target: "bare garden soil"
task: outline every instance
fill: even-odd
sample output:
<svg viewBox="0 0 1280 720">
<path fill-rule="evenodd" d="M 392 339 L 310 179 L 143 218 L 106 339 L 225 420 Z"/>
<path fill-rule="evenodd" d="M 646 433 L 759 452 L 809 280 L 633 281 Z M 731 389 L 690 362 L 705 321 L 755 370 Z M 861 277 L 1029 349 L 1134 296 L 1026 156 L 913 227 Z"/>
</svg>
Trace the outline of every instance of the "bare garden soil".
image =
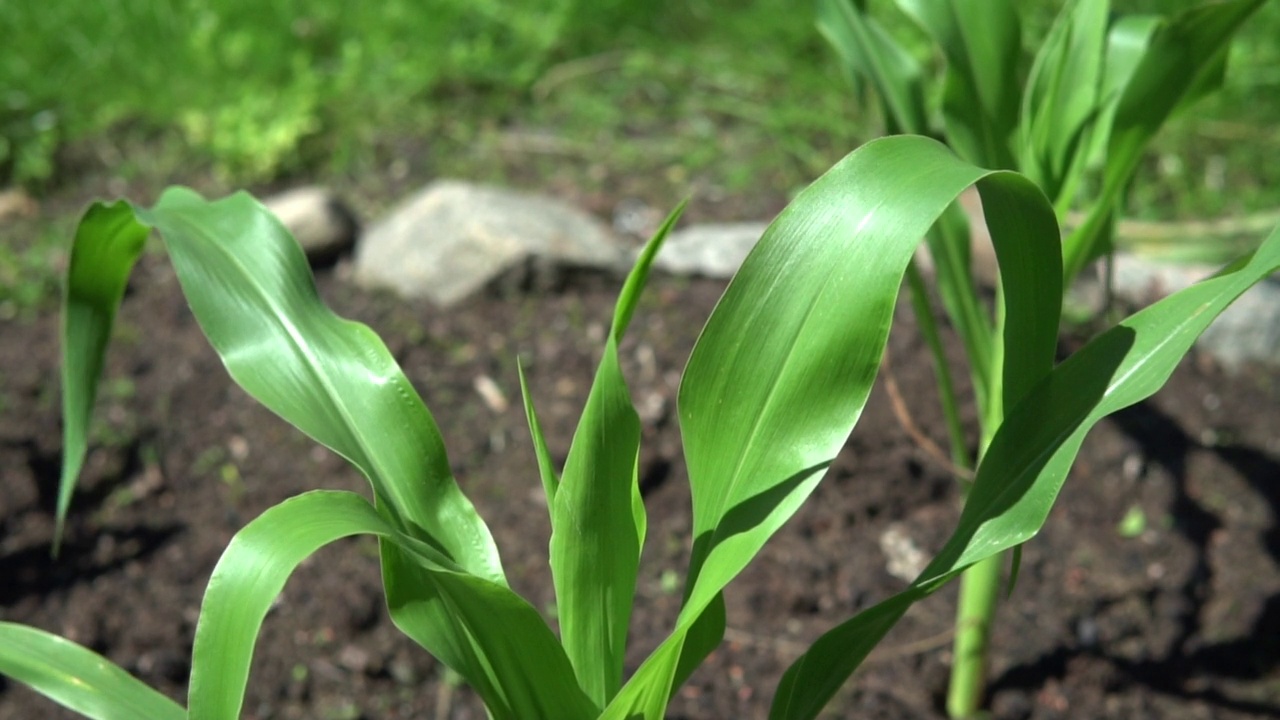
<svg viewBox="0 0 1280 720">
<path fill-rule="evenodd" d="M 1090 437 L 1043 533 L 1026 545 L 1016 589 L 1001 608 L 993 641 L 990 705 L 996 718 L 1280 718 L 1280 384 L 1260 372 L 1232 378 L 1192 356 L 1157 397 L 1102 423 Z M 65 549 L 56 563 L 49 558 L 60 447 L 56 317 L 0 324 L 0 617 L 54 631 L 97 650 L 177 700 L 183 698 L 199 601 L 212 568 L 234 532 L 269 506 L 313 487 L 369 491 L 359 474 L 262 408 L 233 385 L 191 318 L 164 258 L 148 255 L 134 275 L 108 361 L 91 456 L 72 509 Z M 930 364 L 909 314 L 901 310 L 890 340 L 890 363 L 848 445 L 812 498 L 728 591 L 728 637 L 671 704 L 670 717 L 694 719 L 764 718 L 777 678 L 804 647 L 828 627 L 906 586 L 889 571 L 882 537 L 935 552 L 959 515 L 958 482 L 903 426 L 883 382 L 891 374 L 920 433 L 944 442 Z M 516 356 L 523 358 L 552 449 L 562 461 L 589 385 L 618 287 L 617 278 L 571 277 L 558 287 L 525 293 L 511 285 L 446 312 L 357 291 L 342 280 L 342 267 L 319 271 L 320 291 L 338 312 L 374 326 L 419 389 L 442 427 L 456 476 L 492 528 L 513 586 L 547 613 L 554 607 L 546 560 L 549 528 L 516 380 Z M 382 603 L 375 543 L 359 538 L 326 548 L 293 576 L 260 635 L 244 718 L 386 719 L 486 717 L 475 696 L 393 628 Z M 713 281 L 655 277 L 623 349 L 628 379 L 645 424 L 641 475 L 650 524 L 632 632 L 632 668 L 663 638 L 677 611 L 692 522 L 674 407 L 679 371 L 724 285 Z M 829 706 L 829 718 L 941 718 L 956 589 L 952 587 L 917 605 Z M 23 688 L 0 682 L 0 720 L 74 717 Z"/>
</svg>

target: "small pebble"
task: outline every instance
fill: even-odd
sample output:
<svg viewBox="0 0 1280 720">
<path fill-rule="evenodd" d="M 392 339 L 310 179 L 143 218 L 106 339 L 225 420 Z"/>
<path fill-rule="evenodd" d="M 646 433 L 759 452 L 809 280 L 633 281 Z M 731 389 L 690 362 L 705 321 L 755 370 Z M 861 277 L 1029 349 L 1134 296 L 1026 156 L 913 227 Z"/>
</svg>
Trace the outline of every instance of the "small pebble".
<svg viewBox="0 0 1280 720">
<path fill-rule="evenodd" d="M 504 394 L 495 381 L 490 376 L 481 374 L 473 378 L 473 387 L 488 408 L 495 413 L 500 414 L 504 413 L 509 409 L 509 404 Z"/>
<path fill-rule="evenodd" d="M 1128 481 L 1133 482 L 1140 478 L 1143 472 L 1145 464 L 1143 459 L 1139 453 L 1132 453 L 1126 456 L 1122 464 L 1122 475 Z"/>
<path fill-rule="evenodd" d="M 365 650 L 353 645 L 346 645 L 339 651 L 338 661 L 339 665 L 348 670 L 354 673 L 364 673 L 370 665 L 370 654 Z"/>
<path fill-rule="evenodd" d="M 1090 649 L 1096 646 L 1098 641 L 1099 630 L 1096 621 L 1092 618 L 1086 617 L 1078 620 L 1076 630 L 1077 639 L 1081 647 L 1086 649 Z"/>
</svg>

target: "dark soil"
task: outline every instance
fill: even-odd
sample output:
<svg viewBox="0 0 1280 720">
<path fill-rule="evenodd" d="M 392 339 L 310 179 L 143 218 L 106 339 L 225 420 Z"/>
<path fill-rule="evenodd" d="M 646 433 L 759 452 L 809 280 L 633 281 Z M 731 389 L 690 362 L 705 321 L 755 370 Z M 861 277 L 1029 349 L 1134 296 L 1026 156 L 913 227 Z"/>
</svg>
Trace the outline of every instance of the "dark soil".
<svg viewBox="0 0 1280 720">
<path fill-rule="evenodd" d="M 1026 546 L 1016 589 L 1001 610 L 994 638 L 990 704 L 997 718 L 1251 718 L 1280 716 L 1280 388 L 1272 375 L 1231 379 L 1192 357 L 1159 396 L 1101 424 L 1090 438 L 1043 533 Z M 175 699 L 184 697 L 192 635 L 205 583 L 220 553 L 237 529 L 270 505 L 310 488 L 368 490 L 359 474 L 257 405 L 231 382 L 199 332 L 162 257 L 148 257 L 135 274 L 108 362 L 94 445 L 71 515 L 66 546 L 56 563 L 49 558 L 60 444 L 54 316 L 0 328 L 0 617 L 54 631 L 99 651 Z M 524 358 L 551 447 L 562 460 L 591 378 L 617 288 L 615 279 L 585 278 L 540 296 L 490 294 L 449 312 L 359 293 L 342 281 L 340 268 L 320 273 L 321 292 L 340 313 L 370 323 L 385 339 L 440 421 L 457 477 L 493 530 L 514 586 L 538 607 L 551 606 L 546 511 L 520 404 L 514 359 Z M 881 384 L 845 450 L 811 500 L 728 591 L 729 631 L 723 646 L 676 696 L 672 718 L 763 718 L 780 673 L 818 633 L 906 585 L 888 572 L 879 539 L 891 528 L 929 552 L 938 549 L 958 515 L 957 483 L 902 427 Z M 262 630 L 244 718 L 484 718 L 475 696 L 393 628 L 382 603 L 374 542 L 355 539 L 327 548 L 299 569 Z M 655 278 L 623 350 L 630 384 L 646 425 L 642 468 L 650 525 L 633 627 L 633 668 L 671 627 L 689 544 L 690 509 L 673 406 L 678 377 L 697 332 L 724 286 L 713 281 Z M 949 660 L 954 587 L 918 605 L 830 705 L 828 717 L 939 718 Z M 891 339 L 891 372 L 923 433 L 943 441 L 930 364 L 908 313 L 902 313 Z M 0 720 L 73 717 L 22 687 L 0 682 Z M 509 405 L 496 411 L 473 388 L 481 376 L 495 381 Z M 1120 533 L 1118 523 L 1135 507 L 1147 520 L 1139 533 Z"/>
</svg>

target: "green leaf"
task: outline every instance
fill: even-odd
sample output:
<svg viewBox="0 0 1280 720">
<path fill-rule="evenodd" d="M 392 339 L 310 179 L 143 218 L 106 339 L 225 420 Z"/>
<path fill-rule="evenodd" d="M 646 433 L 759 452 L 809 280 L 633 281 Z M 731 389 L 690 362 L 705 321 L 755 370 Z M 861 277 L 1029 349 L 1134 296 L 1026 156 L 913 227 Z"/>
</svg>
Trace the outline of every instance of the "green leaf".
<svg viewBox="0 0 1280 720">
<path fill-rule="evenodd" d="M 817 28 L 837 53 L 846 73 L 854 80 L 865 79 L 874 86 L 882 104 L 887 133 L 892 134 L 907 133 L 928 134 L 929 130 L 921 70 L 918 63 L 877 23 L 855 4 L 847 0 L 819 0 L 817 7 Z"/>
<path fill-rule="evenodd" d="M 905 269 L 922 235 L 967 186 L 978 183 L 1007 287 L 1009 353 L 1003 381 L 1005 403 L 1013 403 L 1052 366 L 1062 287 L 1043 278 L 1060 263 L 1057 226 L 1052 209 L 1036 187 L 1016 173 L 984 171 L 959 160 L 940 143 L 920 137 L 893 137 L 872 142 L 854 152 L 798 196 L 768 229 L 725 292 L 696 345 L 679 392 L 679 412 L 693 499 L 695 539 L 685 604 L 672 634 L 641 667 L 605 712 L 607 718 L 658 718 L 684 658 L 689 630 L 718 598 L 721 591 L 808 496 L 846 440 L 863 407 L 878 368 Z"/>
<path fill-rule="evenodd" d="M 1021 87 L 1018 69 L 1022 50 L 1020 20 L 1012 0 L 989 0 L 983 3 L 980 12 L 975 12 L 971 3 L 954 0 L 898 0 L 899 7 L 936 40 L 947 61 L 942 106 L 948 143 L 962 158 L 987 167 L 1012 168 L 1014 164 L 1011 142 L 1018 120 Z"/>
<path fill-rule="evenodd" d="M 497 550 L 487 528 L 453 478 L 437 425 L 381 340 L 366 326 L 339 318 L 320 302 L 303 252 L 284 227 L 258 202 L 243 192 L 212 203 L 181 187 L 166 191 L 153 209 L 137 212 L 140 220 L 160 230 L 188 302 L 199 324 L 236 382 L 263 405 L 356 465 L 372 483 L 381 508 L 408 534 L 436 545 L 462 567 L 479 576 L 504 583 Z"/>
<path fill-rule="evenodd" d="M 645 247 L 620 293 L 605 350 L 567 457 L 564 471 L 552 504 L 552 532 L 550 556 L 563 644 L 582 688 L 599 707 L 606 705 L 621 687 L 626 641 L 646 523 L 637 477 L 641 425 L 619 365 L 618 346 L 634 312 L 654 257 L 684 208 L 683 202 L 668 218 Z"/>
<path fill-rule="evenodd" d="M 350 460 L 371 480 L 379 512 L 400 532 L 431 547 L 462 570 L 501 587 L 506 583 L 490 533 L 452 476 L 439 431 L 426 408 L 377 336 L 368 327 L 338 318 L 319 301 L 304 254 L 280 223 L 261 205 L 243 193 L 211 204 L 189 190 L 177 188 L 168 190 L 152 210 L 131 210 L 123 205 L 92 208 L 78 234 L 75 251 L 104 246 L 103 232 L 142 237 L 145 224 L 161 230 L 181 284 L 197 320 L 238 384 L 276 413 Z M 510 659 L 483 644 L 498 638 L 471 632 L 462 613 L 485 604 L 465 594 L 444 596 L 449 589 L 397 544 L 383 540 L 381 546 L 384 583 L 392 618 L 401 629 L 473 684 L 497 717 L 535 717 L 535 710 L 566 701 L 565 714 L 592 708 L 585 696 L 569 697 L 553 685 L 506 687 L 523 679 L 518 667 L 502 667 Z M 107 338 L 118 295 L 92 291 L 92 272 L 70 278 L 68 296 L 86 306 L 68 332 L 67 364 L 93 377 L 93 356 L 78 354 L 97 337 Z M 519 659 L 554 667 L 541 648 L 529 650 L 533 655 Z M 514 628 L 517 635 L 531 630 Z"/>
<path fill-rule="evenodd" d="M 111 329 L 131 271 L 142 251 L 149 229 L 136 221 L 131 208 L 124 202 L 109 204 L 97 203 L 90 207 L 78 226 L 70 257 L 63 301 L 62 331 L 63 460 L 57 498 L 54 552 L 56 556 L 63 536 L 65 519 L 75 485 L 86 456 L 90 421 Z"/>
<path fill-rule="evenodd" d="M 435 586 L 434 600 L 448 607 L 452 637 L 467 637 L 471 641 L 454 649 L 455 654 L 473 654 L 465 664 L 485 667 L 484 677 L 472 679 L 494 718 L 591 718 L 597 712 L 572 680 L 571 669 L 553 634 L 532 606 L 501 584 L 468 573 L 435 548 L 399 532 L 363 498 L 350 492 L 314 491 L 293 498 L 269 509 L 235 535 L 212 574 L 196 631 L 190 690 L 190 717 L 194 720 L 231 720 L 239 716 L 254 646 L 266 615 L 296 566 L 327 543 L 358 534 L 370 534 L 393 546 Z"/>
<path fill-rule="evenodd" d="M 1066 5 L 1056 19 L 1034 60 L 1023 99 L 1020 129 L 1020 169 L 1041 187 L 1058 207 L 1063 200 L 1061 192 L 1064 188 L 1073 189 L 1078 181 L 1068 177 L 1083 172 L 1089 133 L 1099 115 L 1109 7 L 1109 0 L 1077 0 Z"/>
<path fill-rule="evenodd" d="M 26 685 L 65 707 L 94 720 L 185 720 L 187 714 L 181 706 L 141 682 L 97 653 L 56 635 L 35 628 L 0 621 L 0 673 Z"/>
<path fill-rule="evenodd" d="M 1101 168 L 1105 165 L 1107 148 L 1116 110 L 1125 87 L 1145 54 L 1151 38 L 1164 21 L 1160 16 L 1146 15 L 1126 15 L 1114 21 L 1108 29 L 1100 97 L 1101 108 L 1098 119 L 1090 136 L 1087 163 L 1089 167 Z"/>
<path fill-rule="evenodd" d="M 1068 279 L 1074 277 L 1085 264 L 1107 250 L 1101 241 L 1107 221 L 1137 168 L 1148 142 L 1189 93 L 1194 95 L 1203 91 L 1208 77 L 1213 78 L 1221 69 L 1221 53 L 1235 32 L 1249 16 L 1262 6 L 1265 0 L 1230 0 L 1201 6 L 1181 12 L 1156 30 L 1120 97 L 1109 136 L 1108 151 L 1101 195 L 1085 222 L 1066 242 L 1064 270 Z"/>
<path fill-rule="evenodd" d="M 954 535 L 919 577 L 908 588 L 827 632 L 784 674 L 769 716 L 775 720 L 814 718 L 866 656 L 913 603 L 929 594 L 967 567 L 1029 540 L 1043 525 L 1087 432 L 1102 418 L 1151 396 L 1161 387 L 1203 330 L 1244 291 L 1280 268 L 1280 233 L 1277 229 L 1254 254 L 1211 278 L 1177 293 L 1135 314 L 1088 344 L 1051 372 L 1010 412 L 988 448 Z"/>
<path fill-rule="evenodd" d="M 554 521 L 554 500 L 559 487 L 560 479 L 555 469 L 536 411 L 524 371 L 523 365 L 517 358 L 517 366 L 526 418 L 530 431 L 541 482 L 543 486 L 549 514 Z"/>
<path fill-rule="evenodd" d="M 981 301 L 971 269 L 971 238 L 969 217 L 958 203 L 953 203 L 940 217 L 927 234 L 926 239 L 934 265 L 937 287 L 944 307 L 963 343 L 970 366 L 970 373 L 974 386 L 974 392 L 979 408 L 988 408 L 993 386 L 999 379 L 993 377 L 993 329 Z"/>
</svg>

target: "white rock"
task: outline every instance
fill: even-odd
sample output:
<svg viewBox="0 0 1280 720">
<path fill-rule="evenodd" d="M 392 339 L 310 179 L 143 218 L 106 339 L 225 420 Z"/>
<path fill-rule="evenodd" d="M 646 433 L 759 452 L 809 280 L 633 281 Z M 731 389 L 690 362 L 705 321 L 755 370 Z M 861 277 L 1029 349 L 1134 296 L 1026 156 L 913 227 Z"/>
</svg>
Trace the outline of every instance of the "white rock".
<svg viewBox="0 0 1280 720">
<path fill-rule="evenodd" d="M 921 572 L 922 573 L 929 559 L 912 536 L 910 528 L 904 522 L 894 522 L 889 525 L 879 537 L 879 545 L 886 558 L 886 570 L 895 577 L 911 583 Z"/>
<path fill-rule="evenodd" d="M 1196 347 L 1213 358 L 1228 371 L 1237 371 L 1249 363 L 1280 368 L 1280 283 L 1273 277 L 1257 284 L 1228 307 L 1200 337 Z M 1124 252 L 1115 254 L 1113 274 L 1113 293 L 1116 299 L 1130 306 L 1144 307 L 1210 276 L 1220 268 L 1202 264 L 1163 262 Z M 1073 297 L 1088 306 L 1099 307 L 1102 298 L 1101 283 L 1097 276 L 1086 273 L 1073 289 Z"/>
<path fill-rule="evenodd" d="M 425 297 L 442 306 L 452 305 L 475 292 L 506 271 L 531 261 L 537 264 L 622 271 L 629 267 L 629 253 L 599 220 L 569 205 L 548 197 L 445 179 L 431 184 L 402 203 L 363 237 L 356 251 L 353 278 L 362 286 L 389 288 L 406 297 Z"/>
<path fill-rule="evenodd" d="M 768 227 L 767 223 L 697 224 L 674 232 L 668 238 L 654 261 L 654 268 L 675 274 L 694 275 L 725 279 L 732 277 L 750 251 Z"/>
<path fill-rule="evenodd" d="M 312 262 L 322 262 L 334 259 L 338 255 L 347 250 L 354 244 L 358 228 L 353 213 L 328 189 L 316 186 L 308 186 L 290 190 L 266 199 L 264 203 L 270 211 L 274 213 L 294 236 Z"/>
</svg>

